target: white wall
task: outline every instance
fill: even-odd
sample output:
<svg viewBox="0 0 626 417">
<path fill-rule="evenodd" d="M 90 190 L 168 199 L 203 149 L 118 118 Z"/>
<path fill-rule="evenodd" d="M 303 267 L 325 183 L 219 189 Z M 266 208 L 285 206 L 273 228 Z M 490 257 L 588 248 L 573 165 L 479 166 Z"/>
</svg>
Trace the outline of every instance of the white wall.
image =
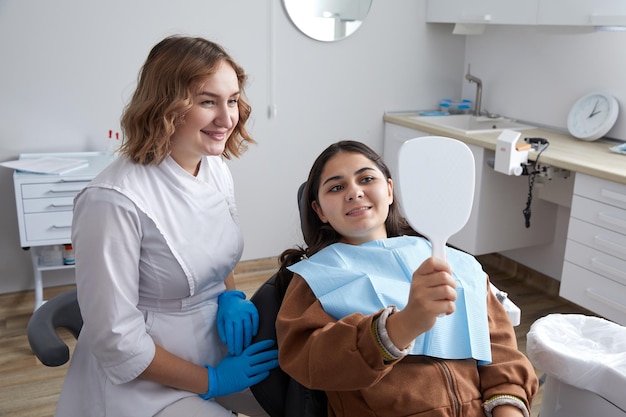
<svg viewBox="0 0 626 417">
<path fill-rule="evenodd" d="M 108 129 L 118 129 L 119 114 L 134 86 L 137 72 L 151 46 L 164 36 L 175 33 L 204 36 L 222 43 L 243 65 L 251 76 L 247 92 L 253 105 L 253 132 L 259 144 L 231 165 L 235 179 L 241 221 L 246 243 L 243 260 L 274 256 L 300 241 L 295 198 L 296 187 L 304 180 L 314 157 L 330 143 L 343 138 L 360 139 L 382 152 L 383 112 L 430 108 L 442 97 L 474 97 L 475 86 L 462 79 L 470 62 L 474 74 L 483 80 L 483 105 L 487 110 L 563 129 L 569 109 L 575 99 L 592 90 L 610 91 L 626 107 L 626 54 L 626 32 L 575 33 L 570 30 L 512 26 L 489 26 L 483 36 L 451 36 L 452 25 L 424 23 L 425 0 L 374 0 L 368 19 L 354 36 L 336 43 L 317 42 L 299 33 L 290 22 L 278 0 L 184 0 L 180 1 L 152 0 L 89 2 L 78 0 L 2 0 L 0 4 L 0 161 L 14 159 L 23 152 L 84 151 L 105 149 Z M 0 189 L 5 197 L 0 200 L 0 293 L 32 288 L 30 257 L 19 246 L 11 170 L 0 168 Z M 526 263 L 541 258 L 557 258 L 562 253 L 569 209 L 560 210 L 556 243 L 507 255 Z M 622 115 L 609 136 L 626 140 L 626 118 Z M 560 264 L 547 261 L 537 269 L 554 277 L 560 276 Z M 273 20 L 276 62 L 270 75 L 270 24 Z M 47 274 L 45 280 L 50 285 L 71 280 L 67 273 Z M 268 119 L 267 108 L 272 98 L 277 107 L 277 117 Z"/>
<path fill-rule="evenodd" d="M 506 26 L 488 26 L 482 36 L 467 36 L 466 65 L 471 63 L 471 72 L 483 80 L 483 107 L 493 112 L 555 127 L 566 129 L 567 115 L 574 102 L 583 95 L 595 91 L 603 91 L 613 94 L 621 104 L 622 112 L 615 126 L 606 136 L 626 141 L 626 79 L 624 75 L 626 70 L 626 32 L 591 32 L 587 29 L 546 27 Z M 476 85 L 465 82 L 463 88 L 466 95 L 473 97 Z"/>
<path fill-rule="evenodd" d="M 295 194 L 316 155 L 329 144 L 343 138 L 360 139 L 382 153 L 383 112 L 434 107 L 440 97 L 458 97 L 463 86 L 465 38 L 451 35 L 448 25 L 428 25 L 424 23 L 425 0 L 374 0 L 369 16 L 354 36 L 336 43 L 322 43 L 305 37 L 293 27 L 278 0 L 112 0 L 94 3 L 81 0 L 1 0 L 0 11 L 0 161 L 12 160 L 27 152 L 88 151 L 106 149 L 108 129 L 118 130 L 121 109 L 134 88 L 135 77 L 150 48 L 164 36 L 175 33 L 204 36 L 222 43 L 251 75 L 247 92 L 253 106 L 252 132 L 259 143 L 239 160 L 230 163 L 236 183 L 237 197 L 245 243 L 244 260 L 275 256 L 300 241 Z M 11 170 L 0 168 L 0 255 L 0 293 L 32 288 L 32 274 L 29 253 L 19 248 L 19 242 Z M 270 77 L 270 22 L 274 20 L 276 64 Z M 73 279 L 66 273 L 48 273 L 43 279 L 48 286 Z M 277 110 L 276 118 L 268 119 L 267 108 L 273 95 Z M 275 89 L 268 88 L 270 79 L 275 79 Z M 482 67 L 476 66 L 478 76 Z"/>
<path fill-rule="evenodd" d="M 566 130 L 568 112 L 576 99 L 592 91 L 603 91 L 613 94 L 621 104 L 622 112 L 614 127 L 607 136 L 620 140 L 626 140 L 626 56 L 626 32 L 592 32 L 578 28 L 548 28 L 509 26 L 488 26 L 482 36 L 467 36 L 465 67 L 471 63 L 471 72 L 483 80 L 483 108 L 493 112 Z M 502 253 L 555 279 L 560 279 L 570 210 L 565 206 L 559 208 L 555 238 L 553 244 Z M 566 180 L 555 178 L 550 186 L 572 187 L 573 176 Z M 464 96 L 473 97 L 475 90 L 474 84 L 463 84 Z M 523 221 L 522 213 L 520 208 L 520 221 Z"/>
</svg>

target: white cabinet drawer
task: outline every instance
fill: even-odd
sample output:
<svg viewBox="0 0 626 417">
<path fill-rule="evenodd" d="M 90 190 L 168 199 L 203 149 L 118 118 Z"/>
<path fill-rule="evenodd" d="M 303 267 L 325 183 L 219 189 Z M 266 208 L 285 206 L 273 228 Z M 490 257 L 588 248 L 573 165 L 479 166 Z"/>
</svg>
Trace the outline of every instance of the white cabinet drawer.
<svg viewBox="0 0 626 417">
<path fill-rule="evenodd" d="M 571 218 L 568 231 L 568 239 L 620 258 L 626 261 L 626 235 L 621 234 L 605 229 L 575 218 Z"/>
<path fill-rule="evenodd" d="M 74 196 L 87 185 L 90 181 L 58 181 L 58 182 L 27 184 L 22 184 L 22 198 L 24 199 L 48 197 L 53 197 Z"/>
<path fill-rule="evenodd" d="M 74 197 L 61 197 L 59 198 L 33 199 L 28 199 L 23 201 L 24 213 L 51 212 L 62 211 L 71 211 L 73 208 L 73 203 Z"/>
<path fill-rule="evenodd" d="M 577 304 L 621 325 L 626 325 L 626 286 L 620 284 L 566 261 L 564 265 L 560 289 L 560 296 Z"/>
<path fill-rule="evenodd" d="M 560 289 L 561 296 L 611 320 L 626 326 L 626 184 L 617 183 L 583 174 L 577 173 L 574 188 Z"/>
<path fill-rule="evenodd" d="M 24 216 L 25 224 L 25 231 L 27 240 L 31 242 L 54 240 L 62 239 L 68 243 L 71 237 L 72 211 L 65 211 L 46 213 L 37 213 L 27 214 Z"/>
<path fill-rule="evenodd" d="M 575 195 L 572 201 L 571 217 L 583 220 L 596 225 L 600 226 L 618 233 L 626 235 L 626 210 Z"/>
<path fill-rule="evenodd" d="M 575 264 L 592 272 L 601 275 L 622 285 L 626 286 L 626 261 L 583 245 L 577 242 L 568 239 L 565 254 L 565 261 Z"/>
<path fill-rule="evenodd" d="M 626 210 L 626 184 L 622 184 L 590 176 L 583 174 L 577 173 L 574 189 L 574 194 L 582 196 L 608 204 L 616 207 L 620 207 Z"/>
</svg>

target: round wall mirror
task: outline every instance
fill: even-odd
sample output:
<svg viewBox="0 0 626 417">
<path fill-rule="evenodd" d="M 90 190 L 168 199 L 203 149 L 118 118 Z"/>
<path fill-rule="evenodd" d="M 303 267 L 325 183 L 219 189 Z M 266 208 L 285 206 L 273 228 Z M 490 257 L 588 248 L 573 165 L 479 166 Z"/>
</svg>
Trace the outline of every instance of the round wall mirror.
<svg viewBox="0 0 626 417">
<path fill-rule="evenodd" d="M 306 35 L 316 40 L 329 42 L 343 39 L 354 33 L 362 24 L 370 9 L 372 0 L 284 0 L 283 4 L 288 15 L 295 26 Z"/>
</svg>

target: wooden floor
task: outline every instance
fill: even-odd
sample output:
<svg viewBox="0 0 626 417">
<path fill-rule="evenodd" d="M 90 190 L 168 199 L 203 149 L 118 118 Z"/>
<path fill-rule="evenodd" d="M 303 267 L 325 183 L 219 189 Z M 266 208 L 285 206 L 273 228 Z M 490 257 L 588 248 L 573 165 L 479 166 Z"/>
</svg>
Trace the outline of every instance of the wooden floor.
<svg viewBox="0 0 626 417">
<path fill-rule="evenodd" d="M 13 293 L 0 296 L 0 416 L 23 417 L 46 417 L 53 416 L 56 402 L 61 388 L 67 365 L 56 368 L 45 367 L 32 354 L 26 338 L 26 327 L 33 309 L 34 297 L 32 292 Z M 486 255 L 479 258 L 495 285 L 504 291 L 508 292 L 509 296 L 522 310 L 522 322 L 516 329 L 520 351 L 526 351 L 526 334 L 534 320 L 551 313 L 590 313 L 558 297 L 558 283 L 497 255 Z M 251 295 L 259 285 L 272 275 L 276 268 L 276 258 L 240 263 L 236 271 L 236 281 L 239 289 Z M 45 289 L 45 298 L 49 298 L 71 287 L 57 287 Z M 532 416 L 537 417 L 542 395 L 538 395 L 533 404 Z M 73 347 L 74 341 L 69 333 L 63 333 L 63 338 Z M 541 376 L 541 370 L 536 371 Z"/>
</svg>

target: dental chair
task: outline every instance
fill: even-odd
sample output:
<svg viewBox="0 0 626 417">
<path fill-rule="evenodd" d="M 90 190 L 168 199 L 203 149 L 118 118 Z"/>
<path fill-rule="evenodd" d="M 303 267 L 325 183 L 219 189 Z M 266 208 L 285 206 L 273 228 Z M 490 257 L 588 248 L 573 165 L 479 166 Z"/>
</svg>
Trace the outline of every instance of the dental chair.
<svg viewBox="0 0 626 417">
<path fill-rule="evenodd" d="M 270 417 L 327 417 L 327 400 L 324 392 L 306 388 L 290 377 L 279 367 L 271 371 L 269 377 L 255 386 L 250 387 L 252 393 Z M 253 342 L 268 339 L 276 340 L 275 322 L 282 300 L 275 286 L 276 274 L 274 274 L 252 295 L 251 300 L 256 306 L 259 312 L 259 330 Z M 520 309 L 508 299 L 508 295 L 491 284 L 491 289 L 505 308 L 514 326 L 520 325 Z M 300 217 L 302 234 L 307 234 L 303 211 L 305 182 L 300 185 L 297 195 L 297 200 Z"/>
<path fill-rule="evenodd" d="M 61 366 L 69 360 L 69 348 L 55 330 L 59 327 L 65 327 L 77 338 L 83 323 L 76 295 L 76 288 L 49 300 L 33 313 L 28 325 L 27 333 L 29 342 L 34 353 L 41 362 L 48 366 Z M 271 417 L 327 417 L 327 400 L 324 392 L 306 388 L 290 377 L 279 368 L 275 368 L 266 379 L 250 388 L 258 402 Z M 275 321 L 282 301 L 275 287 L 276 273 L 259 287 L 251 298 L 259 312 L 259 330 L 253 341 L 269 339 L 276 340 Z M 301 214 L 305 182 L 298 189 L 297 197 L 298 207 Z M 500 301 L 508 300 L 505 294 L 492 287 L 492 291 L 498 291 Z M 304 221 L 301 216 L 302 233 L 306 233 Z"/>
</svg>

